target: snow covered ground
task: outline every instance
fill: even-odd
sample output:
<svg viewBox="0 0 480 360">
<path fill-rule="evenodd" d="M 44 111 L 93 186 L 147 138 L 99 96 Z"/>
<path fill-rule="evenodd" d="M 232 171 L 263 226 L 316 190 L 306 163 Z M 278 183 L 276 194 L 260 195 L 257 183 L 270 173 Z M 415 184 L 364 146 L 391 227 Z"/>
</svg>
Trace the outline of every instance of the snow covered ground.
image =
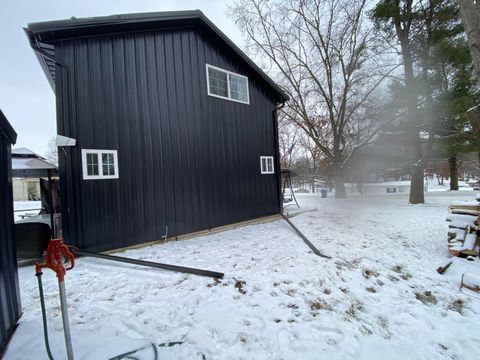
<svg viewBox="0 0 480 360">
<path fill-rule="evenodd" d="M 159 359 L 439 359 L 480 359 L 480 300 L 459 292 L 461 272 L 480 273 L 480 263 L 456 259 L 444 276 L 437 274 L 436 269 L 448 261 L 446 238 L 447 230 L 447 207 L 452 201 L 473 200 L 474 192 L 435 192 L 427 195 L 426 205 L 408 205 L 406 195 L 353 198 L 345 200 L 323 199 L 318 195 L 298 193 L 297 198 L 303 207 L 317 207 L 318 211 L 301 214 L 291 219 L 321 251 L 332 256 L 331 260 L 315 256 L 283 220 L 251 226 L 207 236 L 122 252 L 122 256 L 207 269 L 226 273 L 224 279 L 219 280 L 85 258 L 79 259 L 74 269 L 66 274 L 66 283 L 74 351 L 77 359 L 108 359 L 122 353 L 145 347 L 134 355 L 141 359 L 155 359 L 152 345 L 178 341 L 184 343 L 165 347 L 156 347 Z M 5 354 L 5 359 L 45 359 L 38 291 L 33 266 L 19 269 L 23 312 L 19 326 Z M 57 285 L 54 273 L 45 270 L 44 281 L 52 351 L 56 360 L 65 358 Z"/>
<path fill-rule="evenodd" d="M 38 215 L 40 211 L 41 207 L 41 201 L 15 201 L 14 204 L 14 220 L 16 221 L 21 219 L 24 217 L 29 217 Z"/>
<path fill-rule="evenodd" d="M 450 191 L 450 181 L 449 179 L 445 179 L 442 185 L 438 185 L 438 180 L 434 178 L 434 179 L 428 181 L 427 185 L 428 189 L 428 192 L 446 191 Z M 463 181 L 459 181 L 458 186 L 459 184 L 459 191 L 473 191 L 473 187 L 469 185 L 469 182 Z"/>
</svg>

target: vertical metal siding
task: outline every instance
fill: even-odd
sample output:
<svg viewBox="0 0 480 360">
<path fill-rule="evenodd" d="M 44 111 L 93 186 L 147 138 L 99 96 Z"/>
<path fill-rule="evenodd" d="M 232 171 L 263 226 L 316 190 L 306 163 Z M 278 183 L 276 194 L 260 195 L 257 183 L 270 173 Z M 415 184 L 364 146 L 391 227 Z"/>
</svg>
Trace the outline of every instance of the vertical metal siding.
<svg viewBox="0 0 480 360">
<path fill-rule="evenodd" d="M 77 139 L 77 147 L 67 149 L 66 160 L 60 162 L 63 194 L 67 194 L 63 214 L 67 240 L 89 250 L 105 250 L 160 239 L 168 225 L 170 235 L 178 235 L 272 214 L 279 212 L 277 176 L 260 174 L 260 155 L 276 156 L 273 114 L 275 102 L 257 75 L 223 46 L 211 40 L 199 29 L 186 29 L 129 33 L 61 41 L 56 44 L 56 56 L 66 67 L 58 70 L 56 80 L 59 133 Z M 207 96 L 206 63 L 249 76 L 250 105 L 243 104 Z M 82 148 L 118 150 L 119 180 L 82 180 L 81 153 Z"/>
<path fill-rule="evenodd" d="M 0 357 L 7 342 L 21 314 L 21 310 L 16 257 L 16 250 L 13 233 L 13 202 L 12 189 L 11 166 L 11 145 L 14 140 L 6 137 L 3 127 L 5 121 L 1 112 L 0 113 L 0 145 L 0 240 Z"/>
</svg>

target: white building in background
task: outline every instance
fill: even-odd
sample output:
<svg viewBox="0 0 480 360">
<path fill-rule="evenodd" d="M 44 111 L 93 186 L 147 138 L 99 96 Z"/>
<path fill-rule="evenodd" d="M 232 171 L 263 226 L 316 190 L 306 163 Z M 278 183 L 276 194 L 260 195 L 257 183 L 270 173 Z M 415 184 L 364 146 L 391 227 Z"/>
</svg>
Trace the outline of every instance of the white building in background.
<svg viewBox="0 0 480 360">
<path fill-rule="evenodd" d="M 13 186 L 13 197 L 14 201 L 36 201 L 40 200 L 40 194 L 41 194 L 39 178 L 15 178 L 12 180 Z"/>
<path fill-rule="evenodd" d="M 56 166 L 48 161 L 43 157 L 26 148 L 22 147 L 12 149 L 12 173 L 13 197 L 14 201 L 39 201 L 41 198 L 41 187 L 40 178 L 48 179 L 49 174 L 52 177 L 57 177 L 58 175 Z"/>
<path fill-rule="evenodd" d="M 363 195 L 389 194 L 393 194 L 404 193 L 409 194 L 410 190 L 410 181 L 396 181 L 394 182 L 372 183 L 363 184 Z"/>
</svg>

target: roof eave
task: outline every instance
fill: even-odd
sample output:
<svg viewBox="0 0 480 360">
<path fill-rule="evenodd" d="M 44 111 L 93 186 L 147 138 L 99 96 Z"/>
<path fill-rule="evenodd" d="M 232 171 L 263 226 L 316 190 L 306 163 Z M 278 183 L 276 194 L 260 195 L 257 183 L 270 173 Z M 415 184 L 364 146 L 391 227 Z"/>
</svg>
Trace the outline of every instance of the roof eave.
<svg viewBox="0 0 480 360">
<path fill-rule="evenodd" d="M 61 20 L 37 23 L 30 23 L 25 30 L 29 39 L 31 45 L 54 91 L 55 91 L 54 79 L 49 69 L 45 56 L 38 52 L 39 42 L 53 40 L 56 33 L 63 31 L 72 31 L 82 28 L 89 28 L 91 31 L 97 27 L 102 27 L 120 25 L 165 21 L 196 19 L 200 20 L 219 37 L 236 53 L 256 72 L 258 73 L 277 94 L 277 101 L 281 103 L 289 100 L 288 95 L 257 65 L 231 40 L 212 22 L 199 10 L 189 10 L 187 11 L 177 11 L 158 13 L 145 13 L 107 16 L 81 19 Z"/>
<path fill-rule="evenodd" d="M 289 100 L 289 96 L 285 92 L 255 63 L 231 40 L 212 22 L 200 11 L 198 11 L 198 15 L 200 19 L 204 22 L 219 36 L 237 53 L 263 78 L 267 81 L 267 83 L 275 89 L 281 97 L 280 102 L 285 102 Z"/>
<path fill-rule="evenodd" d="M 29 41 L 31 47 L 34 52 L 36 57 L 39 62 L 41 67 L 44 72 L 51 87 L 54 93 L 55 93 L 55 82 L 53 76 L 47 63 L 47 59 L 45 55 L 41 54 L 41 52 L 39 52 L 38 41 L 35 36 L 33 32 L 28 28 L 24 28 L 24 30 Z"/>
</svg>

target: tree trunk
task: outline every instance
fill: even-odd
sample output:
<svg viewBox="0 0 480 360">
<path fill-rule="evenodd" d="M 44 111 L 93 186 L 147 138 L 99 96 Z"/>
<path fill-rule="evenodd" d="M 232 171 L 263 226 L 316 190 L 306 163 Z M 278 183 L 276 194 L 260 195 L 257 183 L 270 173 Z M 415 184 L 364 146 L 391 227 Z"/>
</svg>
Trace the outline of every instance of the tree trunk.
<svg viewBox="0 0 480 360">
<path fill-rule="evenodd" d="M 443 185 L 444 179 L 443 175 L 442 175 L 438 173 L 436 173 L 437 181 L 438 185 Z"/>
<path fill-rule="evenodd" d="M 479 142 L 480 136 L 480 104 L 466 112 L 472 129 L 472 137 L 476 140 L 477 152 L 479 170 L 480 168 L 480 140 Z"/>
<path fill-rule="evenodd" d="M 475 67 L 477 75 L 480 79 L 480 2 L 477 0 L 476 5 L 473 0 L 459 0 L 459 4 L 460 12 L 468 39 L 470 50 L 472 57 L 473 63 Z"/>
<path fill-rule="evenodd" d="M 357 184 L 357 190 L 363 197 L 363 183 L 362 181 L 358 181 Z"/>
<path fill-rule="evenodd" d="M 449 159 L 450 175 L 450 190 L 458 190 L 458 164 L 457 157 L 456 155 L 452 155 Z"/>
<path fill-rule="evenodd" d="M 414 204 L 421 204 L 425 202 L 424 193 L 424 177 L 423 168 L 419 166 L 411 166 L 411 183 L 410 190 L 409 203 Z"/>
<path fill-rule="evenodd" d="M 410 161 L 411 161 L 410 172 L 411 179 L 409 201 L 412 204 L 424 203 L 424 196 L 423 179 L 424 175 L 423 168 L 421 142 L 419 135 L 417 115 L 418 117 L 417 99 L 418 89 L 415 80 L 415 75 L 413 69 L 413 60 L 409 40 L 409 33 L 404 29 L 402 30 L 400 24 L 396 24 L 396 32 L 401 45 L 404 68 L 405 87 L 407 92 L 406 96 L 407 104 L 407 130 L 409 139 Z"/>
<path fill-rule="evenodd" d="M 346 196 L 346 191 L 344 179 L 343 174 L 343 169 L 335 169 L 334 171 L 335 191 L 335 198 L 338 199 L 344 199 L 348 196 Z"/>
</svg>

